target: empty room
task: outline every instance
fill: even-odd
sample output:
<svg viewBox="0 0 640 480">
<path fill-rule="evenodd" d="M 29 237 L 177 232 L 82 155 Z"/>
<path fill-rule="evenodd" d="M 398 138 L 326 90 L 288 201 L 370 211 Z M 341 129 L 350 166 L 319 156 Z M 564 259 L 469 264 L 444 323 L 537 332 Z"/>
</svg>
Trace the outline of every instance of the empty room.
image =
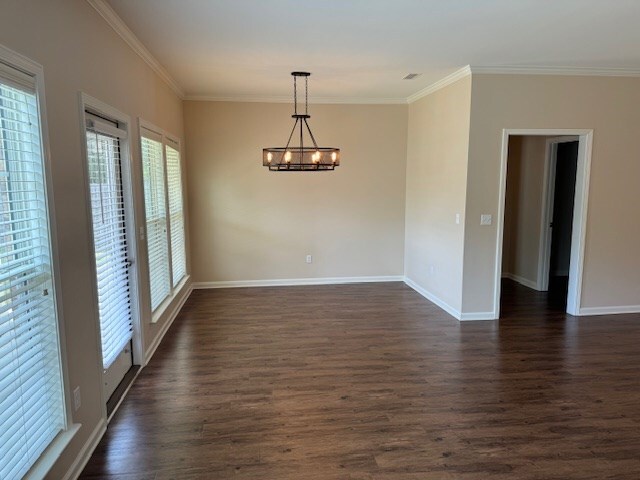
<svg viewBox="0 0 640 480">
<path fill-rule="evenodd" d="M 118 0 L 2 0 L 0 12 L 0 480 L 297 480 L 503 480 L 640 479 L 640 80 L 640 2 L 634 0 Z"/>
</svg>

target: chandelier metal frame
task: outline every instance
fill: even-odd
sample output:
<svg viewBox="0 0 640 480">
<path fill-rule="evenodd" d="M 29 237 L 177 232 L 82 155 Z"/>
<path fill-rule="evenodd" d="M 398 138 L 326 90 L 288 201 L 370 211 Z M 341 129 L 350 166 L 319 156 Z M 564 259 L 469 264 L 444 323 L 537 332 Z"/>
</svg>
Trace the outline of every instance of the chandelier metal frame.
<svg viewBox="0 0 640 480">
<path fill-rule="evenodd" d="M 290 74 L 294 77 L 294 113 L 291 117 L 295 119 L 294 124 L 285 147 L 271 147 L 263 149 L 263 166 L 268 167 L 270 171 L 331 171 L 340 165 L 340 149 L 332 147 L 319 147 L 307 121 L 311 117 L 308 113 L 308 78 L 311 73 L 295 71 Z M 298 114 L 297 83 L 298 77 L 303 77 L 305 82 L 305 105 L 304 114 Z M 305 127 L 314 146 L 304 146 L 304 135 Z M 290 146 L 297 129 L 299 133 L 299 146 Z"/>
</svg>

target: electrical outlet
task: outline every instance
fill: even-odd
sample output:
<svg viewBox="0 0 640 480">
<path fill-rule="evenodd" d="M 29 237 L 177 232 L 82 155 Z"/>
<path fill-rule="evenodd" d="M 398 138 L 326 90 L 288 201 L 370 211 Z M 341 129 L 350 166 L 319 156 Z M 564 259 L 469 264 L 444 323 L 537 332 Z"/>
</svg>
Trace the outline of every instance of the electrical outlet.
<svg viewBox="0 0 640 480">
<path fill-rule="evenodd" d="M 74 411 L 76 411 L 80 408 L 81 404 L 81 395 L 80 388 L 79 386 L 74 389 L 73 393 L 74 403 Z"/>
<path fill-rule="evenodd" d="M 488 214 L 482 214 L 481 217 L 480 225 L 492 225 L 492 215 Z"/>
<path fill-rule="evenodd" d="M 456 224 L 460 224 L 461 217 L 460 213 L 456 213 L 455 218 L 455 220 Z"/>
<path fill-rule="evenodd" d="M 307 255 L 306 258 L 306 262 L 307 264 L 311 264 L 312 262 L 312 255 Z"/>
</svg>

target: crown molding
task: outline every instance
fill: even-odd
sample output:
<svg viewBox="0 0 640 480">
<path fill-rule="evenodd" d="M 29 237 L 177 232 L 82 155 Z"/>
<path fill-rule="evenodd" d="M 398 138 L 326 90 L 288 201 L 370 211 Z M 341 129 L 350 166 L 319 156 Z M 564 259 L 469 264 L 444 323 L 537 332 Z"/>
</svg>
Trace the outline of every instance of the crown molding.
<svg viewBox="0 0 640 480">
<path fill-rule="evenodd" d="M 490 66 L 475 66 L 467 65 L 405 98 L 349 97 L 313 97 L 309 100 L 316 104 L 410 104 L 441 89 L 446 87 L 469 75 L 476 74 L 546 75 L 569 76 L 600 76 L 623 77 L 640 77 L 640 68 L 603 68 L 581 67 L 551 66 L 520 66 L 512 65 Z M 181 99 L 192 101 L 282 103 L 292 103 L 289 96 L 255 96 L 247 95 L 227 96 L 205 95 L 186 95 L 183 89 L 160 63 L 142 43 L 133 32 L 105 0 L 86 0 L 115 31 L 170 87 Z"/>
<path fill-rule="evenodd" d="M 292 104 L 293 102 L 291 96 L 254 96 L 248 95 L 226 96 L 190 95 L 186 95 L 183 100 L 192 101 L 229 102 L 283 103 Z M 316 104 L 407 104 L 406 98 L 387 98 L 365 97 L 309 97 L 309 103 Z"/>
<path fill-rule="evenodd" d="M 128 26 L 124 22 L 111 6 L 104 0 L 86 0 L 102 17 L 114 30 L 154 71 L 182 100 L 186 94 L 182 88 L 160 63 L 142 43 Z"/>
<path fill-rule="evenodd" d="M 467 65 L 411 95 L 406 98 L 346 97 L 310 97 L 310 102 L 317 104 L 410 104 L 420 99 L 446 87 L 469 75 L 478 74 L 545 75 L 568 76 L 599 76 L 622 77 L 640 77 L 640 69 L 628 68 L 602 68 L 580 67 L 532 66 L 475 66 Z M 247 96 L 243 95 L 231 96 L 188 95 L 183 99 L 195 101 L 241 102 L 282 103 L 292 103 L 290 96 Z"/>
<path fill-rule="evenodd" d="M 525 75 L 546 75 L 569 76 L 600 76 L 623 77 L 636 77 L 640 76 L 640 68 L 607 68 L 585 67 L 549 66 L 515 66 L 505 65 L 503 66 L 471 66 L 470 69 L 473 74 L 502 74 Z"/>
<path fill-rule="evenodd" d="M 445 87 L 454 83 L 461 79 L 466 77 L 472 74 L 471 67 L 468 65 L 459 69 L 436 82 L 407 97 L 406 102 L 410 104 Z"/>
</svg>

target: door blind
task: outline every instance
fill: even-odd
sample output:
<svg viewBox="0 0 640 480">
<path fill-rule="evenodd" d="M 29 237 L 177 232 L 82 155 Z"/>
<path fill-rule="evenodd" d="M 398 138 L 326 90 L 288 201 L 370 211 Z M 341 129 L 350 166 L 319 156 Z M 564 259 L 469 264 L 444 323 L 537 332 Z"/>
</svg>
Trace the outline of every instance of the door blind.
<svg viewBox="0 0 640 480">
<path fill-rule="evenodd" d="M 106 370 L 116 359 L 122 350 L 132 338 L 132 323 L 129 278 L 129 269 L 128 248 L 126 235 L 125 208 L 121 166 L 120 142 L 117 137 L 97 131 L 99 124 L 89 119 L 86 133 L 88 170 L 92 219 L 98 306 L 101 334 L 103 366 Z"/>
<path fill-rule="evenodd" d="M 37 101 L 32 78 L 30 88 L 25 86 L 23 75 L 17 72 L 14 78 L 5 79 L 3 66 L 0 70 L 0 479 L 20 479 L 31 467 L 50 443 L 65 426 L 65 416 L 60 367 L 60 355 L 52 276 L 50 245 L 42 151 Z"/>
<path fill-rule="evenodd" d="M 143 130 L 141 142 L 145 206 L 148 259 L 150 282 L 151 308 L 154 312 L 169 295 L 171 290 L 171 284 L 169 262 L 169 249 L 167 231 L 167 219 L 165 185 L 165 175 L 162 138 L 155 139 L 153 133 Z"/>
<path fill-rule="evenodd" d="M 180 157 L 179 151 L 168 144 L 166 150 L 167 178 L 170 223 L 171 245 L 172 279 L 174 288 L 182 279 L 186 273 L 186 264 L 185 241 L 182 189 Z"/>
</svg>

